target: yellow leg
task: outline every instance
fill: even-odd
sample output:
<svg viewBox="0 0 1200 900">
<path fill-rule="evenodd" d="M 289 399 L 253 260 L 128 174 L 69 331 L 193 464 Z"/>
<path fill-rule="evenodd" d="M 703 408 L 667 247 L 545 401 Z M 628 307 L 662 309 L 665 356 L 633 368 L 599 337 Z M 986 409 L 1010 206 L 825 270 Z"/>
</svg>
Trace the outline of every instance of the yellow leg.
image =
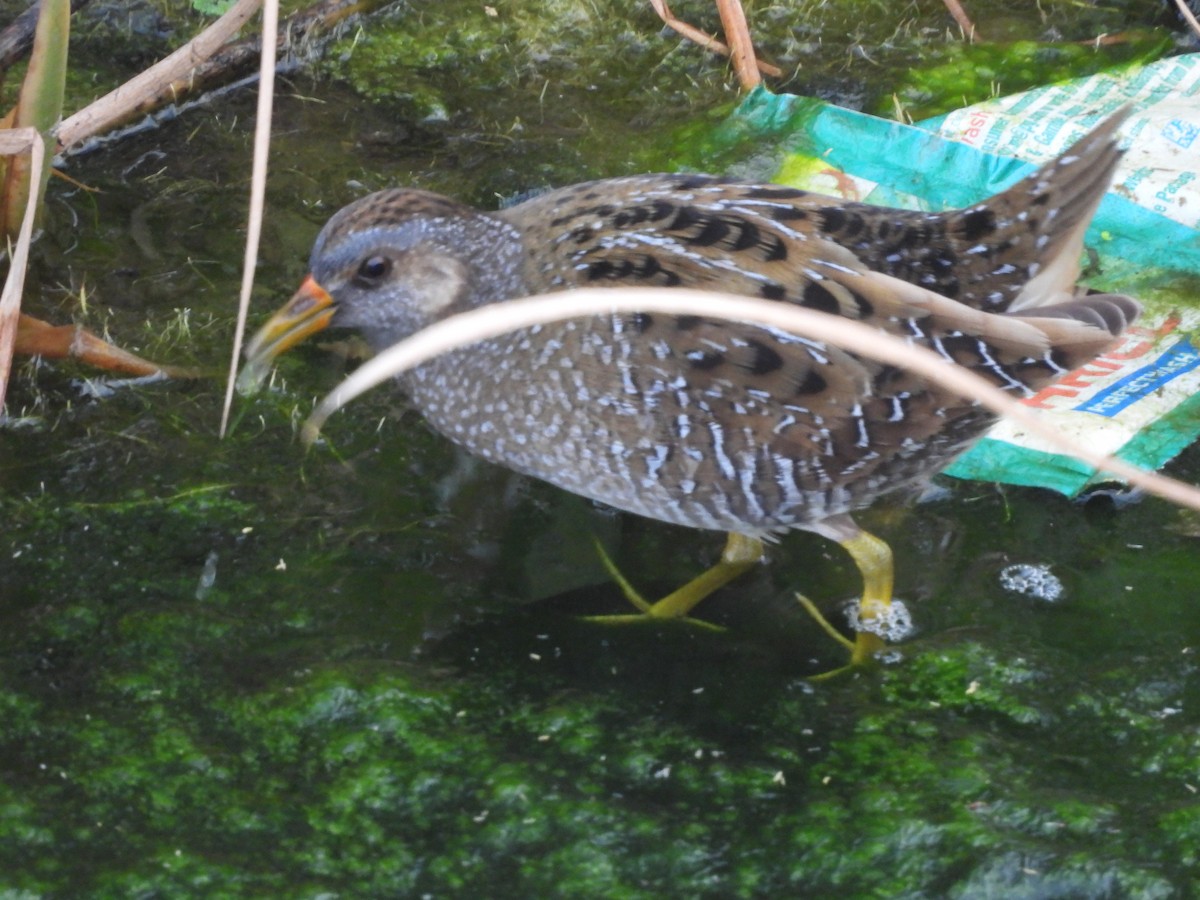
<svg viewBox="0 0 1200 900">
<path fill-rule="evenodd" d="M 887 543 L 865 531 L 860 531 L 855 535 L 839 542 L 854 560 L 863 578 L 863 592 L 859 603 L 857 635 L 851 655 L 851 665 L 861 665 L 869 661 L 887 645 L 880 633 L 886 629 L 892 602 L 894 569 L 892 553 Z"/>
<path fill-rule="evenodd" d="M 658 619 L 686 618 L 690 612 L 699 602 L 754 566 L 761 560 L 763 553 L 762 541 L 730 532 L 720 559 L 716 564 L 672 593 L 653 603 L 647 602 L 623 576 L 600 547 L 602 561 L 629 601 L 640 610 L 640 614 L 594 617 L 587 618 L 609 622 L 634 621 L 648 617 Z"/>
<path fill-rule="evenodd" d="M 887 644 L 885 636 L 897 629 L 893 607 L 893 555 L 886 542 L 861 529 L 846 515 L 826 520 L 811 530 L 839 543 L 850 555 L 862 575 L 863 589 L 858 609 L 857 635 L 853 642 L 842 637 L 807 598 L 797 595 L 799 601 L 825 631 L 850 651 L 850 668 L 869 663 Z M 598 550 L 605 566 L 627 598 L 639 610 L 637 614 L 584 617 L 588 620 L 611 623 L 640 622 L 649 619 L 682 619 L 709 628 L 715 627 L 688 617 L 699 602 L 758 563 L 763 555 L 762 541 L 731 532 L 719 562 L 677 590 L 654 603 L 647 602 L 619 571 L 599 545 Z"/>
<path fill-rule="evenodd" d="M 808 599 L 798 594 L 797 599 L 824 630 L 850 650 L 850 668 L 868 664 L 887 644 L 884 636 L 899 629 L 895 613 L 904 608 L 893 609 L 893 555 L 887 543 L 858 527 L 848 515 L 841 515 L 821 522 L 812 530 L 840 544 L 852 557 L 863 579 L 863 588 L 857 615 L 857 632 L 854 642 L 843 638 Z M 830 677 L 844 670 L 839 669 L 818 677 Z"/>
</svg>

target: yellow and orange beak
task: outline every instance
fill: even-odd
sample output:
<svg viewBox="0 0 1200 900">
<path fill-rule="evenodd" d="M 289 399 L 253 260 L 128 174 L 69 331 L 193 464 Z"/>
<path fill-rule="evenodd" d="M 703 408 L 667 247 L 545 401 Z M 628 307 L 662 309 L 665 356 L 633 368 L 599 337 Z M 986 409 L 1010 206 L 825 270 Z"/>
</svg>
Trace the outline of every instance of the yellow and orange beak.
<svg viewBox="0 0 1200 900">
<path fill-rule="evenodd" d="M 335 302 L 326 290 L 309 273 L 289 301 L 271 316 L 248 343 L 244 352 L 246 361 L 237 380 L 237 388 L 243 395 L 253 393 L 265 381 L 276 358 L 311 335 L 328 327 L 335 311 Z"/>
</svg>

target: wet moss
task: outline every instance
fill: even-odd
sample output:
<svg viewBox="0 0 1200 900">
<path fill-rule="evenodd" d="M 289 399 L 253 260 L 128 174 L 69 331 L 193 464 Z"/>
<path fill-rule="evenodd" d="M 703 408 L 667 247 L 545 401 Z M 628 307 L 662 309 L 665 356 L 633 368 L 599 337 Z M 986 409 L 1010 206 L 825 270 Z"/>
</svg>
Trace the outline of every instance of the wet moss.
<svg viewBox="0 0 1200 900">
<path fill-rule="evenodd" d="M 496 890 L 508 897 L 572 887 L 584 893 L 650 897 L 668 884 L 699 897 L 803 890 L 860 895 L 937 892 L 966 895 L 985 886 L 1103 896 L 1116 891 L 1169 897 L 1170 878 L 1195 875 L 1194 826 L 1185 785 L 1195 780 L 1196 732 L 1183 722 L 1165 744 L 1157 711 L 1179 684 L 1129 693 L 1139 674 L 1117 671 L 1098 694 L 1052 659 L 1017 662 L 973 642 L 907 652 L 905 664 L 811 691 L 774 665 L 777 680 L 731 730 L 717 709 L 698 702 L 685 718 L 664 702 L 678 682 L 689 694 L 713 676 L 703 656 L 675 663 L 658 685 L 605 676 L 609 668 L 640 664 L 640 651 L 589 645 L 621 643 L 606 630 L 567 628 L 554 618 L 504 617 L 459 632 L 435 653 L 433 670 L 359 652 L 337 665 L 262 649 L 252 614 L 197 615 L 197 604 L 126 612 L 102 644 L 83 645 L 90 677 L 74 682 L 70 704 L 55 687 L 50 710 L 22 691 L 5 693 L 2 744 L 9 786 L 0 852 L 15 887 L 43 891 L 196 891 L 215 884 L 236 895 L 299 890 L 349 890 L 360 894 Z M 1044 755 L 1065 733 L 1090 736 L 1079 758 L 1107 746 L 1105 784 L 1083 777 L 1064 795 L 1062 768 L 1078 764 Z M 1148 778 L 1182 805 L 1161 815 L 1154 842 L 1125 825 L 1147 799 Z M 63 625 L 46 623 L 25 635 L 30 647 L 63 637 Z M 512 652 L 526 642 L 545 648 L 540 656 Z M 83 856 L 55 852 L 67 843 L 89 848 Z M 65 618 L 90 634 L 89 617 L 67 614 Z M 691 642 L 677 631 L 658 640 Z"/>
<path fill-rule="evenodd" d="M 928 51 L 920 66 L 912 68 L 900 83 L 891 99 L 880 104 L 872 111 L 881 116 L 893 116 L 899 109 L 911 120 L 921 120 L 998 96 L 1012 94 L 1040 86 L 1105 71 L 1116 71 L 1157 59 L 1170 51 L 1174 42 L 1166 31 L 1128 36 L 1116 44 L 1044 43 L 1020 41 L 1009 44 L 980 44 L 948 43 Z"/>
</svg>

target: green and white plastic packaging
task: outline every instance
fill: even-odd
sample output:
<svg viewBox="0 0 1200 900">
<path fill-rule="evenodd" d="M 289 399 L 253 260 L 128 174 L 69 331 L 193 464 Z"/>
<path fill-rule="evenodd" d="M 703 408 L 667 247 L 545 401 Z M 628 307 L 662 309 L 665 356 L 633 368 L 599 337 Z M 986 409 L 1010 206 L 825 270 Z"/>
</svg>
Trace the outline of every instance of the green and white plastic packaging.
<svg viewBox="0 0 1200 900">
<path fill-rule="evenodd" d="M 999 191 L 1056 154 L 1124 104 L 1134 109 L 1123 131 L 1127 153 L 1086 237 L 1091 263 L 1083 283 L 1102 291 L 1126 293 L 1142 301 L 1146 313 L 1119 346 L 1025 401 L 1077 441 L 1146 468 L 1159 468 L 1200 435 L 1200 201 L 1200 54 L 1164 60 L 1118 74 L 1102 74 L 1000 98 L 909 126 L 838 108 L 813 99 L 758 90 L 749 96 L 725 124 L 717 140 L 755 147 L 732 171 L 858 201 L 932 210 L 966 206 Z M 975 447 L 946 471 L 953 476 L 1051 488 L 1072 497 L 1102 479 L 1088 465 L 1063 455 L 1008 422 L 1001 422 Z"/>
</svg>

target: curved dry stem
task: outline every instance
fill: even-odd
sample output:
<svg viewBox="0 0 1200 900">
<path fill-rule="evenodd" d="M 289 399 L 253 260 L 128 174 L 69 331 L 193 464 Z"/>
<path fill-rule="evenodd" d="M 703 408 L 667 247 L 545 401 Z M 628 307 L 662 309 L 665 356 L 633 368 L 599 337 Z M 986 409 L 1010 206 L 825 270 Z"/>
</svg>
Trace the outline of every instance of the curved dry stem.
<svg viewBox="0 0 1200 900">
<path fill-rule="evenodd" d="M 29 251 L 32 241 L 34 224 L 40 202 L 38 191 L 30 190 L 26 199 L 25 209 L 16 244 L 9 249 L 10 265 L 0 298 L 0 415 L 3 411 L 23 290 Z M 31 183 L 38 183 L 45 165 L 45 141 L 35 127 L 0 131 L 0 155 L 31 154 L 30 175 Z"/>
<path fill-rule="evenodd" d="M 858 322 L 815 311 L 747 297 L 676 288 L 593 288 L 526 298 L 488 306 L 448 318 L 391 347 L 363 365 L 320 402 L 302 429 L 303 441 L 311 443 L 328 417 L 365 391 L 443 353 L 522 328 L 591 315 L 644 312 L 733 320 L 780 329 L 805 338 L 822 341 L 881 362 L 904 368 L 1015 421 L 1064 452 L 1179 505 L 1200 509 L 1200 489 L 1080 446 L 980 376 L 952 364 L 930 350 L 913 345 Z"/>
<path fill-rule="evenodd" d="M 278 0 L 266 0 L 262 29 L 263 38 L 260 65 L 260 77 L 252 167 L 252 173 L 247 235 L 244 252 L 243 273 L 235 332 L 219 430 L 220 437 L 224 438 L 228 426 L 239 359 L 241 352 L 259 250 L 264 211 L 271 129 L 278 21 Z"/>
</svg>

